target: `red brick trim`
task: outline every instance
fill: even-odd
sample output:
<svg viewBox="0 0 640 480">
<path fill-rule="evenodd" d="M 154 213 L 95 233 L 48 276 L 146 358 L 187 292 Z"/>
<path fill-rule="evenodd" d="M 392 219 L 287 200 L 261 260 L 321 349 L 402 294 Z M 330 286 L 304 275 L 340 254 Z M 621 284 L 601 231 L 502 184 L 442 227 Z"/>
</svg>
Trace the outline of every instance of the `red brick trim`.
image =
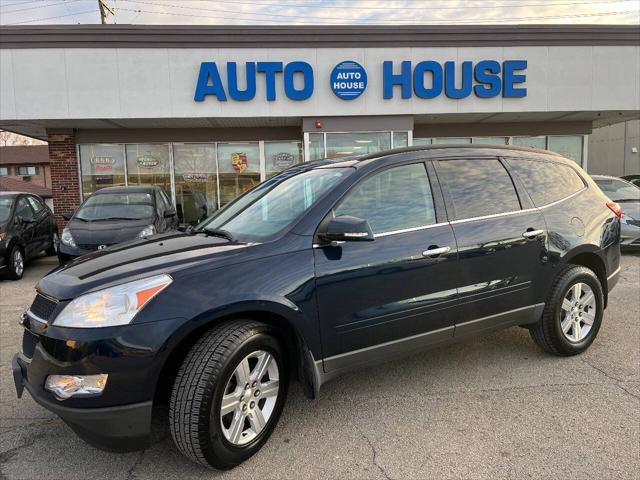
<svg viewBox="0 0 640 480">
<path fill-rule="evenodd" d="M 61 232 L 67 222 L 62 218 L 62 214 L 74 211 L 80 204 L 80 182 L 78 176 L 78 172 L 75 139 L 75 134 L 73 130 L 55 131 L 47 130 L 47 136 L 51 173 L 51 183 L 56 222 Z"/>
</svg>

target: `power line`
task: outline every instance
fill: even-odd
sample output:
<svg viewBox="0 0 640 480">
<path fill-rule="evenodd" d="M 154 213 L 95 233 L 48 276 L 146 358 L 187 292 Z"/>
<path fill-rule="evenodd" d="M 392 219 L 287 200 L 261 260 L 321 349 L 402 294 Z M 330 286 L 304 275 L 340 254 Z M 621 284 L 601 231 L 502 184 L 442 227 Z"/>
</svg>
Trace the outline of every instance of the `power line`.
<svg viewBox="0 0 640 480">
<path fill-rule="evenodd" d="M 394 25 L 433 24 L 482 23 L 488 20 L 499 20 L 501 23 L 506 21 L 535 20 L 570 18 L 597 17 L 601 16 L 633 14 L 638 12 L 634 10 L 627 11 L 594 13 L 592 14 L 577 14 L 542 16 L 518 17 L 504 17 L 493 19 L 468 19 L 446 20 L 436 20 L 429 22 L 416 22 L 416 20 L 399 21 L 397 20 L 385 20 L 384 24 Z M 138 13 L 146 13 L 164 15 L 203 18 L 222 20 L 244 20 L 277 23 L 279 20 L 270 20 L 263 17 L 258 20 L 252 19 L 239 19 L 236 17 L 220 16 L 215 16 L 159 11 L 151 11 L 140 9 L 129 9 L 120 7 L 119 11 L 128 11 Z M 349 22 L 361 24 L 382 24 L 380 20 L 372 19 L 344 18 Z M 327 21 L 340 20 L 334 17 L 295 17 L 298 18 L 315 18 L 316 20 Z M 265 15 L 240 12 L 230 12 L 239 15 Z M 313 23 L 307 22 L 299 22 L 299 24 L 305 24 L 318 25 L 317 21 Z M 279 16 L 277 15 L 266 14 L 270 16 Z M 173 6 L 171 5 L 162 5 L 165 6 Z"/>
<path fill-rule="evenodd" d="M 7 25 L 16 25 L 35 22 L 54 19 L 72 16 L 77 15 L 81 15 L 91 13 L 96 13 L 96 9 L 91 9 L 93 10 L 89 10 L 81 12 L 70 13 L 68 14 L 42 18 L 24 21 L 18 22 L 14 22 L 6 24 Z"/>
<path fill-rule="evenodd" d="M 29 7 L 17 9 L 15 10 L 3 11 L 2 13 L 6 14 L 30 10 L 33 10 L 41 8 L 54 7 L 52 6 L 67 4 L 79 1 L 81 0 L 67 0 L 69 1 L 64 1 L 56 3 L 43 5 L 37 5 Z M 0 7 L 2 7 L 1 4 Z"/>
<path fill-rule="evenodd" d="M 321 9 L 337 9 L 342 10 L 347 9 L 368 10 L 389 10 L 392 8 L 396 10 L 460 10 L 481 9 L 504 8 L 516 8 L 536 6 L 553 7 L 557 6 L 609 4 L 626 2 L 628 3 L 635 0 L 596 0 L 588 2 L 584 1 L 580 1 L 556 3 L 547 2 L 542 4 L 524 4 L 522 3 L 498 5 L 469 5 L 453 7 L 442 6 L 420 7 L 388 7 L 366 6 L 340 5 L 325 5 L 312 3 L 304 4 L 282 3 L 272 3 L 256 1 L 230 0 L 219 0 L 218 3 L 229 4 L 239 4 L 266 7 L 274 6 L 281 7 L 293 7 Z M 486 0 L 476 0 L 480 2 Z"/>
</svg>

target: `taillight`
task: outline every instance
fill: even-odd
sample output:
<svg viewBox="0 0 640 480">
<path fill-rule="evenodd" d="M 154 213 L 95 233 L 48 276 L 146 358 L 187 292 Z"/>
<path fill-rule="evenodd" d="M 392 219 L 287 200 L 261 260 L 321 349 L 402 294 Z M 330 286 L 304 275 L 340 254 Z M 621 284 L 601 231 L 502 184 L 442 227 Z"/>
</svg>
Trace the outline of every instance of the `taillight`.
<svg viewBox="0 0 640 480">
<path fill-rule="evenodd" d="M 623 213 L 621 208 L 618 203 L 612 202 L 607 202 L 606 205 L 618 218 L 622 218 L 621 217 Z"/>
</svg>

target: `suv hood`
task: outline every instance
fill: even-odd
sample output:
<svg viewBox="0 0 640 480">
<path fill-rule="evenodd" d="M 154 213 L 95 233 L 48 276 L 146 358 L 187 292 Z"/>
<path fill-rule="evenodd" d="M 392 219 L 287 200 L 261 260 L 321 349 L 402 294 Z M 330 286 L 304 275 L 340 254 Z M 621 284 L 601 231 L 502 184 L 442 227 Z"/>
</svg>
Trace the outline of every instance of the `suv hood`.
<svg viewBox="0 0 640 480">
<path fill-rule="evenodd" d="M 249 248 L 258 244 L 233 243 L 223 238 L 198 234 L 194 235 L 178 232 L 170 232 L 115 245 L 107 249 L 85 255 L 55 270 L 39 281 L 36 290 L 60 300 L 72 299 L 87 291 L 102 288 L 137 279 L 163 273 L 178 275 L 180 271 L 197 265 L 208 267 L 214 264 L 216 267 L 228 261 L 237 262 L 240 256 Z"/>
<path fill-rule="evenodd" d="M 85 246 L 110 245 L 123 242 L 134 239 L 144 228 L 153 223 L 153 218 L 148 219 L 132 220 L 112 220 L 85 222 L 80 220 L 74 219 L 67 225 L 77 245 L 81 248 Z"/>
</svg>

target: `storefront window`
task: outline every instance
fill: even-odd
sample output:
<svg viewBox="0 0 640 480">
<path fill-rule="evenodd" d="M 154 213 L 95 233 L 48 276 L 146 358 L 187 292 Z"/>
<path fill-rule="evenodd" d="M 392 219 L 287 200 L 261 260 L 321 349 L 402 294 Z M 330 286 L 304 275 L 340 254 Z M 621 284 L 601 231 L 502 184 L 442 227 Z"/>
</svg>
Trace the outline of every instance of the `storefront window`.
<svg viewBox="0 0 640 480">
<path fill-rule="evenodd" d="M 134 185 L 153 185 L 161 187 L 171 197 L 171 183 L 169 153 L 169 146 L 165 144 L 127 144 L 126 149 L 127 171 L 127 181 L 129 186 Z"/>
<path fill-rule="evenodd" d="M 507 138 L 505 137 L 474 137 L 473 139 L 473 143 L 476 144 L 501 145 L 506 145 L 507 143 Z"/>
<path fill-rule="evenodd" d="M 582 165 L 582 158 L 583 136 L 578 136 L 567 135 L 565 136 L 548 136 L 548 150 L 556 152 L 564 156 L 565 157 L 573 160 L 580 165 Z"/>
<path fill-rule="evenodd" d="M 437 138 L 433 139 L 433 143 L 438 144 L 467 144 L 471 143 L 471 138 L 467 137 L 445 137 L 443 138 Z"/>
<path fill-rule="evenodd" d="M 265 142 L 264 147 L 266 167 L 266 177 L 268 178 L 285 169 L 296 164 L 302 163 L 303 159 L 302 144 L 296 141 L 288 142 Z"/>
<path fill-rule="evenodd" d="M 218 198 L 216 159 L 216 144 L 208 144 L 194 143 L 192 144 L 173 144 L 173 154 L 175 174 L 175 184 L 176 208 L 180 223 L 194 225 L 203 220 L 217 210 Z"/>
<path fill-rule="evenodd" d="M 513 145 L 523 146 L 542 149 L 546 149 L 546 137 L 542 136 L 535 137 L 513 137 Z"/>
<path fill-rule="evenodd" d="M 100 188 L 114 186 L 125 186 L 124 151 L 123 145 L 105 144 L 86 144 L 80 146 L 81 173 L 82 179 L 82 191 L 85 198 Z"/>
<path fill-rule="evenodd" d="M 342 157 L 352 155 L 372 153 L 390 149 L 391 145 L 391 132 L 355 132 L 353 133 L 327 133 L 326 137 L 327 147 L 327 158 Z"/>
<path fill-rule="evenodd" d="M 394 148 L 404 147 L 408 146 L 408 132 L 393 132 L 393 144 Z"/>
<path fill-rule="evenodd" d="M 309 133 L 309 160 L 316 160 L 325 158 L 324 133 Z"/>
<path fill-rule="evenodd" d="M 416 146 L 424 145 L 428 145 L 432 144 L 432 139 L 430 138 L 413 138 L 413 145 Z"/>
<path fill-rule="evenodd" d="M 260 159 L 259 146 L 258 142 L 249 142 L 245 143 L 218 143 L 218 162 L 220 193 L 220 206 L 224 205 L 235 198 L 259 183 L 260 183 Z"/>
</svg>

